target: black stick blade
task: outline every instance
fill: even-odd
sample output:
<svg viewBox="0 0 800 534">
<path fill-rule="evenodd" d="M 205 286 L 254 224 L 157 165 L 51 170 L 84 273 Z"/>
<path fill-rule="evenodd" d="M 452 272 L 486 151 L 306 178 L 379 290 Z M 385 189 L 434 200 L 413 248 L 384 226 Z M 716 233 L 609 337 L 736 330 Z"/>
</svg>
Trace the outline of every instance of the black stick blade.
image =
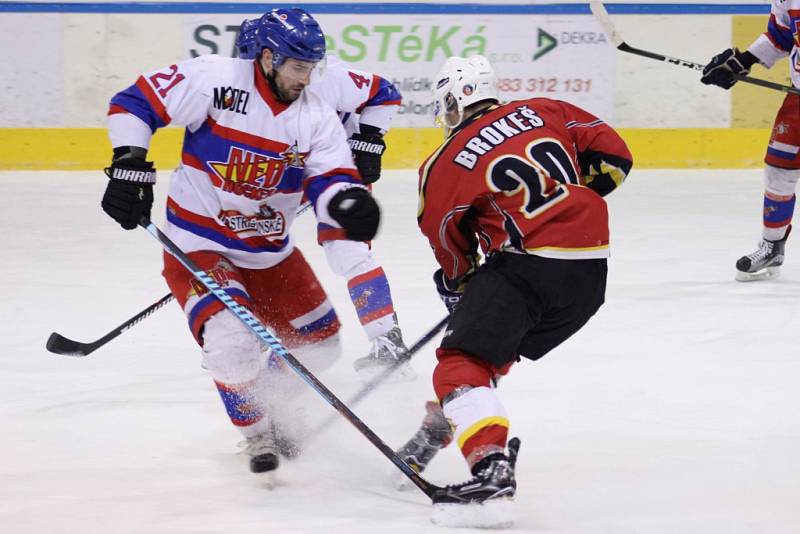
<svg viewBox="0 0 800 534">
<path fill-rule="evenodd" d="M 79 357 L 87 356 L 89 354 L 96 348 L 89 344 L 84 344 L 67 338 L 55 332 L 53 332 L 49 337 L 46 343 L 47 350 L 53 353 L 61 355 Z"/>
</svg>

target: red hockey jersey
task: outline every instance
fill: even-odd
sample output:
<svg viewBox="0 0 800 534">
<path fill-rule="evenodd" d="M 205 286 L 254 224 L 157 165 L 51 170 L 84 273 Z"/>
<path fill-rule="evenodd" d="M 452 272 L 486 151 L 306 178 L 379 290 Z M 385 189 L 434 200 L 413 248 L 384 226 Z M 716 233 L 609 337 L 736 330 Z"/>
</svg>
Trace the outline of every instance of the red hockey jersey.
<svg viewBox="0 0 800 534">
<path fill-rule="evenodd" d="M 418 222 L 446 276 L 454 280 L 466 274 L 477 265 L 477 246 L 485 253 L 504 251 L 565 259 L 603 258 L 609 255 L 609 236 L 607 206 L 602 197 L 621 184 L 632 166 L 632 157 L 624 141 L 611 127 L 587 112 L 566 102 L 542 98 L 534 98 L 491 107 L 471 117 L 458 126 L 420 168 Z"/>
</svg>

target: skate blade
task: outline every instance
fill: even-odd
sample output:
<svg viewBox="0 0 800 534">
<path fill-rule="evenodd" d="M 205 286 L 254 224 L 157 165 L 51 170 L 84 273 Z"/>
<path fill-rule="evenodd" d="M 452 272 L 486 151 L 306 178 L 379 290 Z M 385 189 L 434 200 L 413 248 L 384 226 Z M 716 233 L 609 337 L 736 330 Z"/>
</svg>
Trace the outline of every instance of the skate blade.
<svg viewBox="0 0 800 534">
<path fill-rule="evenodd" d="M 430 521 L 437 526 L 452 528 L 504 529 L 512 527 L 514 523 L 514 507 L 512 498 L 500 498 L 489 500 L 483 503 L 473 504 L 434 503 Z"/>
<path fill-rule="evenodd" d="M 753 273 L 749 273 L 740 271 L 737 271 L 735 279 L 740 282 L 747 282 L 758 281 L 776 278 L 780 276 L 780 266 L 776 266 L 774 267 L 769 267 Z"/>
<path fill-rule="evenodd" d="M 415 381 L 418 375 L 409 363 L 405 362 L 397 366 L 387 375 L 382 379 L 382 383 L 397 383 Z M 389 367 L 377 366 L 366 367 L 356 371 L 358 375 L 363 382 L 370 382 L 386 374 Z"/>
</svg>

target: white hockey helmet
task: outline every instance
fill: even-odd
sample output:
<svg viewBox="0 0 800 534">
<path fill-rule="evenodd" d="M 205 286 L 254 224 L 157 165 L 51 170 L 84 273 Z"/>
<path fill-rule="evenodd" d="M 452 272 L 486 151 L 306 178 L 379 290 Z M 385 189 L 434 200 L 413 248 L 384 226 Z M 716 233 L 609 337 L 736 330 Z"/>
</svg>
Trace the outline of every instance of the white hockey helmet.
<svg viewBox="0 0 800 534">
<path fill-rule="evenodd" d="M 463 122 L 463 109 L 472 104 L 485 100 L 499 101 L 497 82 L 497 78 L 491 65 L 486 57 L 479 55 L 473 55 L 467 58 L 454 56 L 447 59 L 435 79 L 435 86 L 433 92 L 433 112 L 435 125 L 452 128 Z M 455 110 L 457 113 L 457 120 L 452 122 Z"/>
</svg>

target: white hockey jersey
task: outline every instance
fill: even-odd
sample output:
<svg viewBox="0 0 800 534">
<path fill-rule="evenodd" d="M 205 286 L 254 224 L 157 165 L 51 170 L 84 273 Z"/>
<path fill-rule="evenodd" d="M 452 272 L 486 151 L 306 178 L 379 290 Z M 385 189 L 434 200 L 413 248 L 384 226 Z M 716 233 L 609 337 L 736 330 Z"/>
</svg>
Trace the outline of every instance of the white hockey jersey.
<svg viewBox="0 0 800 534">
<path fill-rule="evenodd" d="M 391 122 L 401 103 L 401 95 L 392 83 L 378 75 L 355 69 L 344 61 L 335 56 L 327 55 L 325 69 L 315 71 L 312 82 L 307 89 L 316 93 L 338 112 L 343 123 L 348 137 L 357 131 L 361 124 L 377 127 L 384 133 L 389 130 Z"/>
<path fill-rule="evenodd" d="M 360 183 L 340 120 L 316 90 L 304 90 L 300 98 L 289 105 L 278 101 L 254 61 L 206 55 L 144 74 L 134 85 L 112 97 L 108 123 L 112 146 L 148 146 L 155 129 L 171 124 L 186 125 L 181 162 L 172 175 L 167 202 L 167 223 L 164 231 L 186 252 L 202 250 L 219 251 L 240 267 L 267 268 L 277 264 L 290 254 L 293 248 L 289 230 L 303 199 L 307 199 L 315 205 L 320 241 L 344 238 L 344 231 L 327 214 L 327 203 L 339 189 Z"/>
<path fill-rule="evenodd" d="M 790 55 L 790 73 L 793 85 L 800 88 L 800 55 L 797 48 L 800 44 L 800 30 L 798 26 L 800 19 L 800 0 L 772 0 L 771 12 L 766 31 L 751 44 L 748 50 L 757 57 L 762 64 L 770 68 L 780 59 Z"/>
</svg>

